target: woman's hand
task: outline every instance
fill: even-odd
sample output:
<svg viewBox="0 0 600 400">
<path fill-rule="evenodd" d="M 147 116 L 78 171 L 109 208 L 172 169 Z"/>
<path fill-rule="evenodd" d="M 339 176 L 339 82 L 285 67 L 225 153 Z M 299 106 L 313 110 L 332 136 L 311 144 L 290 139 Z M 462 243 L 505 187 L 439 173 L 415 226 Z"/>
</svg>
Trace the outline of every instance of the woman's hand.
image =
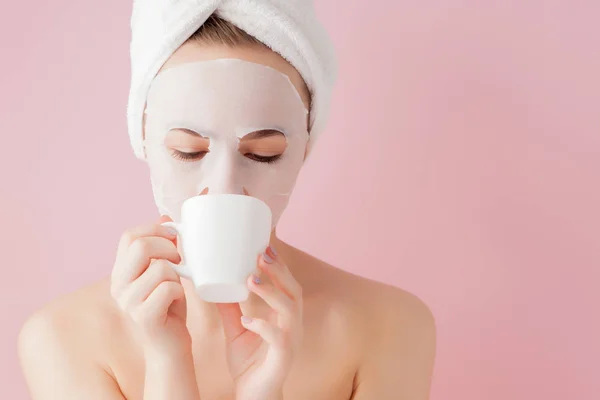
<svg viewBox="0 0 600 400">
<path fill-rule="evenodd" d="M 186 326 L 186 302 L 183 288 L 179 277 L 166 260 L 177 264 L 181 260 L 175 244 L 176 232 L 159 224 L 171 220 L 163 216 L 158 224 L 138 227 L 125 232 L 121 237 L 111 278 L 111 293 L 121 308 L 133 321 L 138 329 L 145 357 L 171 358 L 190 354 L 191 346 L 191 339 Z"/>
<path fill-rule="evenodd" d="M 266 274 L 271 282 L 258 281 L 256 276 L 251 276 L 248 281 L 249 289 L 263 299 L 271 309 L 269 319 L 265 320 L 242 315 L 239 304 L 218 304 L 221 313 L 227 344 L 227 356 L 229 369 L 235 383 L 236 400 L 281 400 L 284 382 L 290 370 L 294 356 L 301 343 L 303 331 L 302 320 L 302 289 L 287 267 L 270 247 L 259 259 L 258 264 L 259 269 Z"/>
</svg>

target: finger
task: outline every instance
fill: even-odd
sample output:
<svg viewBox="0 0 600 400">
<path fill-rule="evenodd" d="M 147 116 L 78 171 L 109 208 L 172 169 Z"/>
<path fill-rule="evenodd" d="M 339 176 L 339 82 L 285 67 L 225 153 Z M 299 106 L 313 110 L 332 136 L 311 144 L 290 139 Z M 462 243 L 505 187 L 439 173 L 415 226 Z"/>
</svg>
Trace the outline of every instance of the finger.
<svg viewBox="0 0 600 400">
<path fill-rule="evenodd" d="M 282 346 L 282 332 L 275 326 L 262 319 L 254 318 L 244 316 L 239 319 L 244 328 L 257 334 L 266 342 L 270 345 L 275 346 Z"/>
<path fill-rule="evenodd" d="M 172 303 L 176 301 L 185 299 L 185 295 L 183 287 L 180 282 L 166 281 L 162 281 L 156 288 L 147 298 L 138 311 L 138 318 L 150 320 L 157 320 L 155 319 L 166 315 Z"/>
<path fill-rule="evenodd" d="M 161 224 L 165 222 L 172 222 L 172 219 L 167 215 L 161 215 L 159 219 L 158 223 Z"/>
<path fill-rule="evenodd" d="M 270 324 L 277 325 L 278 325 L 279 315 L 275 310 L 271 309 L 268 313 L 267 320 Z"/>
<path fill-rule="evenodd" d="M 275 286 L 287 294 L 293 301 L 300 301 L 302 297 L 302 289 L 300 285 L 293 276 L 288 268 L 279 257 L 275 256 L 272 251 L 268 250 L 265 254 L 262 254 L 259 258 L 258 266 L 260 270 L 266 273 Z"/>
<path fill-rule="evenodd" d="M 166 260 L 157 260 L 155 259 L 139 278 L 129 285 L 124 301 L 127 304 L 138 304 L 146 300 L 149 296 L 158 286 L 161 282 L 168 281 L 181 283 L 180 278 Z"/>
<path fill-rule="evenodd" d="M 177 248 L 177 243 L 178 233 L 174 228 L 170 227 L 166 227 L 161 224 L 168 222 L 173 222 L 173 220 L 167 215 L 161 215 L 158 220 L 158 223 L 161 227 L 166 228 L 169 233 L 169 235 L 173 235 L 171 237 L 167 237 L 167 239 L 172 241 Z"/>
<path fill-rule="evenodd" d="M 232 341 L 244 332 L 244 328 L 241 323 L 240 319 L 242 315 L 241 309 L 239 303 L 217 303 L 216 305 L 218 310 L 221 315 L 225 337 L 228 342 Z"/>
<path fill-rule="evenodd" d="M 174 244 L 170 241 L 164 238 L 158 237 L 143 237 L 135 240 L 130 246 L 128 252 L 125 256 L 123 261 L 120 265 L 121 271 L 117 274 L 123 282 L 131 282 L 138 278 L 148 267 L 152 259 L 165 259 L 174 263 L 178 264 L 181 260 L 180 256 Z"/>
<path fill-rule="evenodd" d="M 177 234 L 173 229 L 157 224 L 139 226 L 126 231 L 121 236 L 117 252 L 117 257 L 126 254 L 129 247 L 136 239 L 143 237 L 162 237 L 171 240 L 176 239 Z"/>
<path fill-rule="evenodd" d="M 287 330 L 287 329 L 291 328 L 295 315 L 294 301 L 277 287 L 273 285 L 264 283 L 252 276 L 248 280 L 249 289 L 260 297 L 278 314 L 279 326 Z"/>
<path fill-rule="evenodd" d="M 166 222 L 173 222 L 173 220 L 167 215 L 161 215 L 158 222 L 160 224 L 162 224 Z M 171 234 L 175 234 L 174 238 L 169 240 L 172 240 L 176 247 L 177 245 L 177 232 L 172 230 L 172 228 L 167 228 Z"/>
</svg>

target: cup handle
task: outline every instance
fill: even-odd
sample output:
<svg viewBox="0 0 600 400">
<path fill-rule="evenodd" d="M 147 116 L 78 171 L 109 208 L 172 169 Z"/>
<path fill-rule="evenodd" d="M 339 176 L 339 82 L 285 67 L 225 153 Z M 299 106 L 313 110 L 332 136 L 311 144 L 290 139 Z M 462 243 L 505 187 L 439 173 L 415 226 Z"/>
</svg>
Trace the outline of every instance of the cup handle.
<svg viewBox="0 0 600 400">
<path fill-rule="evenodd" d="M 179 264 L 175 264 L 167 260 L 166 260 L 171 266 L 178 275 L 185 278 L 189 279 L 193 279 L 188 267 L 187 267 L 182 258 L 182 260 Z M 160 225 L 168 227 L 175 229 L 180 235 L 180 228 L 178 223 L 172 222 L 165 222 Z"/>
</svg>

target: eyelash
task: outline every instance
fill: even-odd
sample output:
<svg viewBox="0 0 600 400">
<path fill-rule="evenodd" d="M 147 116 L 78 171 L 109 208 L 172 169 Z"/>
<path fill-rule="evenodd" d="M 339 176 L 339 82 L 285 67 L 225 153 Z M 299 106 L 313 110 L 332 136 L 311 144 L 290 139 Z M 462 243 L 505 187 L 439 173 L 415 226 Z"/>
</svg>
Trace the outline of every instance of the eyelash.
<svg viewBox="0 0 600 400">
<path fill-rule="evenodd" d="M 277 161 L 281 158 L 281 154 L 276 155 L 272 156 L 261 156 L 251 153 L 246 153 L 244 156 L 248 158 L 253 161 L 263 163 L 271 164 Z"/>
<path fill-rule="evenodd" d="M 199 160 L 203 158 L 208 152 L 204 151 L 194 152 L 190 153 L 174 150 L 172 151 L 174 158 L 179 160 L 187 162 Z M 261 163 L 271 164 L 277 161 L 281 158 L 281 154 L 273 156 L 261 156 L 251 153 L 246 153 L 244 156 L 253 161 Z"/>
<path fill-rule="evenodd" d="M 182 152 L 177 150 L 173 150 L 172 153 L 174 157 L 175 158 L 181 161 L 186 161 L 186 162 L 198 160 L 204 157 L 208 152 L 204 151 L 194 152 L 189 153 L 187 152 Z"/>
</svg>

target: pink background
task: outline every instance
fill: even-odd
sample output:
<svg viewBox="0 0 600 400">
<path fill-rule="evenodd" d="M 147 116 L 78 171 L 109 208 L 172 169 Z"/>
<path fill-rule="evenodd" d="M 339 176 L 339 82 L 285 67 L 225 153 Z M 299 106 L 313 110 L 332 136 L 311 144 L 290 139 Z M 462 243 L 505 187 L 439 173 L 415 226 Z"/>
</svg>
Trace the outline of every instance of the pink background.
<svg viewBox="0 0 600 400">
<path fill-rule="evenodd" d="M 330 124 L 300 178 L 295 196 L 279 230 L 283 239 L 331 263 L 358 274 L 400 286 L 420 296 L 431 306 L 438 323 L 438 352 L 431 398 L 440 400 L 569 399 L 600 399 L 600 324 L 599 320 L 600 212 L 600 35 L 598 2 L 571 1 L 485 2 L 467 1 L 400 1 L 374 2 L 320 0 L 317 7 L 337 45 L 341 70 Z M 130 2 L 121 0 L 93 1 L 39 1 L 6 3 L 0 17 L 1 71 L 0 78 L 2 207 L 4 222 L 1 240 L 4 266 L 0 286 L 2 321 L 0 335 L 0 399 L 27 399 L 16 355 L 16 333 L 28 315 L 50 299 L 106 276 L 111 269 L 117 238 L 123 229 L 156 218 L 145 164 L 134 159 L 126 133 L 125 110 L 129 76 L 128 51 Z"/>
</svg>

